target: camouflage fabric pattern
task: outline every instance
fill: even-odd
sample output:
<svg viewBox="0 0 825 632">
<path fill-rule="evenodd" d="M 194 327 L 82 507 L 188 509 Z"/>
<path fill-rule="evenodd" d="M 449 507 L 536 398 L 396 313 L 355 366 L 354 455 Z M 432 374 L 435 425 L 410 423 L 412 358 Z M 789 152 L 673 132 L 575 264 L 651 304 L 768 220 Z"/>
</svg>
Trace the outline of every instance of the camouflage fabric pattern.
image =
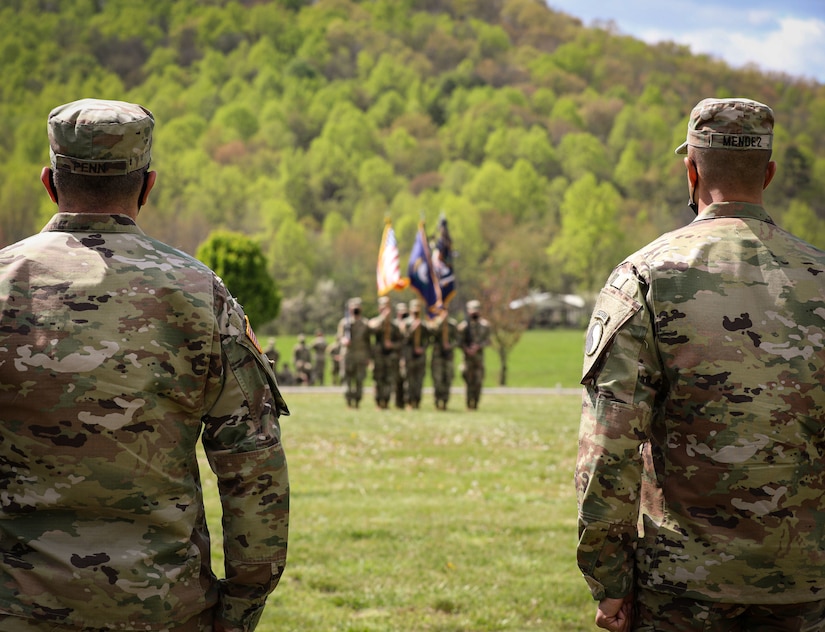
<svg viewBox="0 0 825 632">
<path fill-rule="evenodd" d="M 341 343 L 337 338 L 327 346 L 327 353 L 329 354 L 331 362 L 331 380 L 333 385 L 341 385 Z"/>
<path fill-rule="evenodd" d="M 409 315 L 405 304 L 401 303 L 396 304 L 396 315 L 394 321 L 402 334 L 404 341 L 401 346 L 399 357 L 399 365 L 394 388 L 395 406 L 399 409 L 404 409 L 408 401 L 408 381 L 407 377 L 408 351 L 408 347 L 406 344 L 407 326 L 407 322 Z"/>
<path fill-rule="evenodd" d="M 90 176 L 110 176 L 123 175 L 148 166 L 151 160 L 151 149 L 154 118 L 151 112 L 139 105 L 118 101 L 109 101 L 93 99 L 84 99 L 53 108 L 48 119 L 48 134 L 52 168 Z"/>
<path fill-rule="evenodd" d="M 775 632 L 821 632 L 825 627 L 825 600 L 802 603 L 780 604 L 735 604 L 696 600 L 650 590 L 640 589 L 636 595 L 632 630 L 640 632 L 694 632 L 698 629 L 705 630 L 740 630 L 744 632 L 766 631 Z"/>
<path fill-rule="evenodd" d="M 369 325 L 373 338 L 373 376 L 375 387 L 375 401 L 379 408 L 387 408 L 392 398 L 399 371 L 400 351 L 404 343 L 404 335 L 398 324 L 392 316 L 391 311 L 385 311 L 369 321 Z"/>
<path fill-rule="evenodd" d="M 426 357 L 430 336 L 427 322 L 421 318 L 420 311 L 415 311 L 407 321 L 405 333 L 406 339 L 406 350 L 405 359 L 407 387 L 406 395 L 408 404 L 415 408 L 419 408 L 422 396 L 423 386 L 426 370 Z"/>
<path fill-rule="evenodd" d="M 313 359 L 312 370 L 313 382 L 322 385 L 324 384 L 325 374 L 326 360 L 327 342 L 323 335 L 319 334 L 313 339 L 311 347 L 313 352 Z"/>
<path fill-rule="evenodd" d="M 743 150 L 772 150 L 774 115 L 770 107 L 759 102 L 742 98 L 721 99 L 709 98 L 701 101 L 693 108 L 690 115 L 686 142 L 676 149 L 676 154 L 686 154 L 688 145 L 698 147 Z"/>
<path fill-rule="evenodd" d="M 689 225 L 655 240 L 616 268 L 598 298 L 588 330 L 582 382 L 585 386 L 575 481 L 579 508 L 578 564 L 596 599 L 624 597 L 636 584 L 653 590 L 705 601 L 775 604 L 808 602 L 825 598 L 825 550 L 821 545 L 825 524 L 825 389 L 825 254 L 777 227 L 759 205 L 724 203 L 709 206 Z"/>
<path fill-rule="evenodd" d="M 127 630 L 163 630 L 211 609 L 227 629 L 252 630 L 283 571 L 286 558 L 289 508 L 288 472 L 280 438 L 279 414 L 289 414 L 267 361 L 258 348 L 241 308 L 210 270 L 192 258 L 146 236 L 129 217 L 58 213 L 41 233 L 0 251 L 0 498 L 0 612 L 58 625 Z M 217 580 L 209 567 L 210 548 L 195 447 L 201 435 L 205 452 L 217 477 L 223 509 L 225 580 Z"/>
<path fill-rule="evenodd" d="M 311 349 L 307 347 L 304 339 L 300 338 L 298 343 L 293 348 L 293 365 L 295 369 L 296 376 L 298 376 L 300 382 L 305 383 L 311 383 L 313 367 Z"/>
<path fill-rule="evenodd" d="M 450 396 L 450 391 L 454 378 L 454 350 L 458 345 L 458 325 L 456 319 L 450 318 L 445 311 L 433 324 L 431 335 L 432 346 L 430 367 L 434 388 L 434 396 L 437 408 L 446 409 Z"/>
<path fill-rule="evenodd" d="M 488 321 L 482 318 L 477 319 L 467 318 L 458 325 L 458 334 L 464 355 L 464 363 L 462 375 L 466 385 L 466 402 L 468 407 L 472 409 L 476 408 L 480 400 L 485 373 L 484 356 L 484 350 L 491 342 L 491 330 Z"/>
<path fill-rule="evenodd" d="M 345 318 L 339 321 L 337 336 L 342 341 L 341 350 L 341 371 L 342 381 L 345 386 L 345 398 L 348 404 L 357 406 L 363 396 L 363 387 L 372 353 L 369 323 L 361 317 Z M 344 340 L 348 340 L 348 344 L 343 344 Z"/>
</svg>

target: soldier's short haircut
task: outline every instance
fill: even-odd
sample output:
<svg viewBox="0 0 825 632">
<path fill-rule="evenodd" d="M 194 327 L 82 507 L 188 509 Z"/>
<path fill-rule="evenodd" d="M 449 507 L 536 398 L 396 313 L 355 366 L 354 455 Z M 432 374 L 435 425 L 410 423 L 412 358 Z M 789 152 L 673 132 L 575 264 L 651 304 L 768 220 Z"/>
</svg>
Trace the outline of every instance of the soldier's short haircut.
<svg viewBox="0 0 825 632">
<path fill-rule="evenodd" d="M 136 197 L 142 190 L 145 175 L 149 168 L 148 166 L 125 175 L 101 177 L 78 174 L 60 170 L 53 170 L 54 184 L 58 194 L 58 198 L 99 208 L 122 203 Z"/>
<path fill-rule="evenodd" d="M 691 156 L 696 162 L 699 172 L 699 177 L 704 180 L 706 186 L 723 190 L 761 189 L 763 185 L 767 166 L 771 158 L 771 150 L 763 150 L 741 151 L 731 149 L 705 148 L 690 147 Z"/>
</svg>

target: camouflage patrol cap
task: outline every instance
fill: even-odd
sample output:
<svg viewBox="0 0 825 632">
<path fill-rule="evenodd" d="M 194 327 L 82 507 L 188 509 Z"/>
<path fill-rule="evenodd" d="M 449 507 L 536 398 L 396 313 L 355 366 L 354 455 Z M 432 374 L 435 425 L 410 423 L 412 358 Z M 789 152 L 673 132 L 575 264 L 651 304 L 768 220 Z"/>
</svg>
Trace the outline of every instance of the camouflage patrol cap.
<svg viewBox="0 0 825 632">
<path fill-rule="evenodd" d="M 471 300 L 467 302 L 466 308 L 469 313 L 475 313 L 479 312 L 481 305 L 478 300 Z"/>
<path fill-rule="evenodd" d="M 404 312 L 408 309 L 406 303 L 400 302 L 395 305 L 396 312 Z"/>
<path fill-rule="evenodd" d="M 382 296 L 378 298 L 378 306 L 381 307 L 388 305 L 390 301 L 389 297 L 386 296 Z"/>
<path fill-rule="evenodd" d="M 359 297 L 353 297 L 348 300 L 348 306 L 349 308 L 353 308 L 360 307 L 362 304 L 362 299 Z"/>
<path fill-rule="evenodd" d="M 147 166 L 150 162 L 154 118 L 151 112 L 142 106 L 125 102 L 94 99 L 83 99 L 53 108 L 48 118 L 48 133 L 52 168 L 79 174 L 97 176 L 113 176 L 124 175 Z"/>
<path fill-rule="evenodd" d="M 700 148 L 712 148 L 746 150 L 772 150 L 774 116 L 770 107 L 759 102 L 744 98 L 735 98 L 721 99 L 709 98 L 701 101 L 691 110 L 686 141 L 674 151 L 678 154 L 686 154 L 688 145 Z"/>
<path fill-rule="evenodd" d="M 411 299 L 409 303 L 409 307 L 411 311 L 420 310 L 420 301 L 416 299 Z"/>
</svg>

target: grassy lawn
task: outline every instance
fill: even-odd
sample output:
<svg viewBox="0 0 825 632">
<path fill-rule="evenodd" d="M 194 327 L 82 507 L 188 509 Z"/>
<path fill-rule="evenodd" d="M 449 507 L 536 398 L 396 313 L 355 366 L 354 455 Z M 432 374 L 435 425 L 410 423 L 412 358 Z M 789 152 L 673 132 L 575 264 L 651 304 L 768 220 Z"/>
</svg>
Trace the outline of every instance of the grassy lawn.
<svg viewBox="0 0 825 632">
<path fill-rule="evenodd" d="M 594 606 L 575 565 L 576 518 L 572 475 L 576 446 L 580 398 L 566 395 L 484 395 L 479 411 L 469 412 L 458 405 L 446 412 L 433 410 L 430 394 L 419 411 L 376 410 L 370 402 L 359 410 L 345 409 L 340 395 L 308 392 L 287 395 L 293 415 L 281 421 L 289 461 L 292 492 L 290 549 L 286 575 L 269 601 L 260 632 L 305 632 L 430 631 L 449 632 L 593 630 Z M 219 534 L 215 488 L 210 478 L 207 486 L 213 534 Z M 538 363 L 522 372 L 526 376 L 538 371 Z"/>
</svg>

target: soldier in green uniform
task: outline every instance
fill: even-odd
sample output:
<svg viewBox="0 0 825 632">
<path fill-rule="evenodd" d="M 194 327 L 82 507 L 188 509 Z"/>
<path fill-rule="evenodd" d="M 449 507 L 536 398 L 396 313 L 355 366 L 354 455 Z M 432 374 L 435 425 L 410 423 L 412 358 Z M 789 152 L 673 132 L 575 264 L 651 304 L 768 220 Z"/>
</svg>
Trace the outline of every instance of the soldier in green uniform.
<svg viewBox="0 0 825 632">
<path fill-rule="evenodd" d="M 269 338 L 267 343 L 264 349 L 264 354 L 268 357 L 271 362 L 271 365 L 276 369 L 277 369 L 280 357 L 280 354 L 277 348 L 275 338 Z"/>
<path fill-rule="evenodd" d="M 312 369 L 312 361 L 311 352 L 306 343 L 306 338 L 304 334 L 298 334 L 296 345 L 294 345 L 292 355 L 294 371 L 298 384 L 307 386 L 311 383 Z"/>
<path fill-rule="evenodd" d="M 409 316 L 408 307 L 406 303 L 400 302 L 396 304 L 395 313 L 396 311 L 395 321 L 404 339 L 402 346 L 398 355 L 398 368 L 396 373 L 395 396 L 395 406 L 399 409 L 405 409 L 408 399 L 407 363 L 408 349 L 406 342 L 407 321 Z"/>
<path fill-rule="evenodd" d="M 370 320 L 370 328 L 374 337 L 374 351 L 373 372 L 375 388 L 375 399 L 377 407 L 381 409 L 387 409 L 395 387 L 399 362 L 398 357 L 404 342 L 404 335 L 393 317 L 390 300 L 386 295 L 378 298 L 379 315 Z"/>
<path fill-rule="evenodd" d="M 406 358 L 406 369 L 408 388 L 408 403 L 411 408 L 419 409 L 421 400 L 424 380 L 426 372 L 426 355 L 430 337 L 428 324 L 422 316 L 421 305 L 419 299 L 412 299 L 409 304 L 410 312 L 405 333 L 407 349 Z"/>
<path fill-rule="evenodd" d="M 323 386 L 325 378 L 326 357 L 327 349 L 327 342 L 322 331 L 318 329 L 312 342 L 311 348 L 313 353 L 312 380 L 312 384 L 316 384 Z"/>
<path fill-rule="evenodd" d="M 341 345 L 340 340 L 336 337 L 327 347 L 326 353 L 330 356 L 331 366 L 331 381 L 333 385 L 337 386 L 341 384 Z"/>
<path fill-rule="evenodd" d="M 490 344 L 491 334 L 490 326 L 487 320 L 481 317 L 480 310 L 481 306 L 479 300 L 469 300 L 466 306 L 466 318 L 458 325 L 458 337 L 464 356 L 462 375 L 466 385 L 466 405 L 468 409 L 473 410 L 477 409 L 481 394 L 485 374 L 484 349 Z"/>
<path fill-rule="evenodd" d="M 347 406 L 358 408 L 363 395 L 363 387 L 372 353 L 371 348 L 370 331 L 368 321 L 362 316 L 362 300 L 356 296 L 348 301 L 348 314 L 339 321 L 337 333 L 341 346 L 341 369 Z"/>
<path fill-rule="evenodd" d="M 48 118 L 51 166 L 42 170 L 41 180 L 59 210 L 40 233 L 0 250 L 0 459 L 0 631 L 143 630 L 228 631 L 253 630 L 285 567 L 287 544 L 289 486 L 278 416 L 289 414 L 271 368 L 242 309 L 214 273 L 196 259 L 146 235 L 135 221 L 153 187 L 157 173 L 149 171 L 154 117 L 146 108 L 125 102 L 85 99 L 54 108 Z M 225 579 L 217 580 L 210 566 L 210 546 L 196 448 L 199 437 L 216 477 L 222 505 Z"/>
<path fill-rule="evenodd" d="M 821 630 L 825 628 L 825 461 L 825 388 L 825 253 L 779 228 L 763 207 L 763 193 L 777 170 L 771 158 L 774 116 L 769 106 L 747 99 L 703 99 L 690 113 L 686 142 L 676 150 L 685 156 L 690 205 L 698 217 L 690 224 L 658 238 L 617 265 L 597 299 L 586 336 L 583 375 L 584 393 L 576 474 L 579 516 L 578 564 L 598 605 L 596 623 L 608 630 Z"/>
<path fill-rule="evenodd" d="M 450 391 L 454 376 L 454 350 L 458 345 L 458 328 L 457 321 L 449 316 L 448 309 L 444 309 L 434 321 L 431 328 L 431 371 L 434 387 L 435 407 L 440 410 L 446 410 L 450 395 Z"/>
</svg>

